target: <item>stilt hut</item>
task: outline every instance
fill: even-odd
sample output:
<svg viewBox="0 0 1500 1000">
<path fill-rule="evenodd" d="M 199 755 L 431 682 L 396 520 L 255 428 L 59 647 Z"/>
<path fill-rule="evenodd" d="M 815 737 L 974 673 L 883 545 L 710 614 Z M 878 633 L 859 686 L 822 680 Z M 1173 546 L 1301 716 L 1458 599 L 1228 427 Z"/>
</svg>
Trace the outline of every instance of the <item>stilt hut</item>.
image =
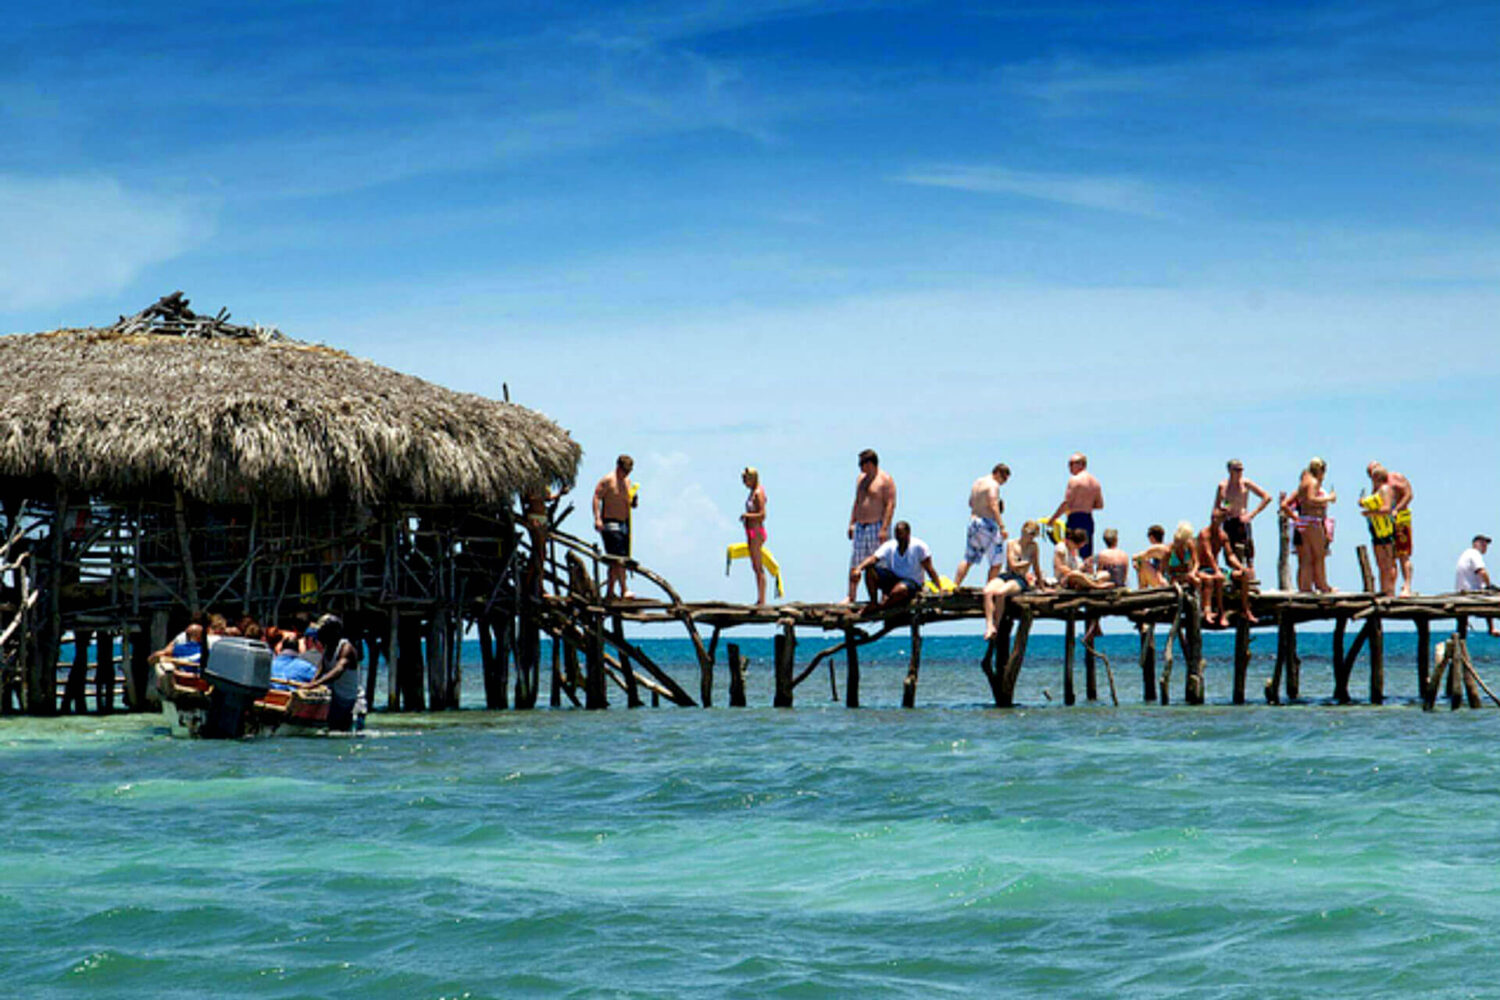
<svg viewBox="0 0 1500 1000">
<path fill-rule="evenodd" d="M 581 449 L 558 424 L 527 408 L 450 390 L 263 327 L 232 325 L 227 314 L 197 316 L 179 292 L 109 326 L 0 337 L 0 664 L 5 685 L 0 710 L 46 714 L 83 707 L 85 670 L 96 667 L 95 695 L 102 707 L 111 704 L 115 656 L 124 656 L 125 704 L 140 708 L 148 701 L 146 657 L 194 614 L 216 612 L 276 623 L 333 610 L 345 615 L 366 644 L 371 696 L 380 659 L 390 665 L 388 708 L 456 708 L 459 682 L 459 642 L 466 624 L 484 622 L 516 598 L 516 497 L 573 481 Z M 74 649 L 75 671 L 59 685 L 59 654 L 67 644 Z"/>
</svg>

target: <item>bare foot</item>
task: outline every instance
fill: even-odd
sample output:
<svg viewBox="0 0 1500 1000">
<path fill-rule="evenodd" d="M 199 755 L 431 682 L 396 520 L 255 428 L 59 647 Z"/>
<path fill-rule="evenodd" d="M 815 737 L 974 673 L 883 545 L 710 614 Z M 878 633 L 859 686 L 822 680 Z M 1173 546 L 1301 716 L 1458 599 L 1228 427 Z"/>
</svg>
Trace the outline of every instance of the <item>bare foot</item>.
<svg viewBox="0 0 1500 1000">
<path fill-rule="evenodd" d="M 848 605 L 853 603 L 853 599 L 847 596 L 845 596 L 838 601 L 838 604 L 843 605 Z"/>
<path fill-rule="evenodd" d="M 1243 620 L 1249 625 L 1254 626 L 1259 624 L 1259 618 L 1247 612 L 1242 615 Z"/>
<path fill-rule="evenodd" d="M 635 600 L 635 595 L 631 591 L 627 590 L 623 593 L 621 600 Z"/>
<path fill-rule="evenodd" d="M 988 626 L 984 633 L 984 639 L 986 642 L 993 640 L 998 630 L 993 626 Z"/>
</svg>

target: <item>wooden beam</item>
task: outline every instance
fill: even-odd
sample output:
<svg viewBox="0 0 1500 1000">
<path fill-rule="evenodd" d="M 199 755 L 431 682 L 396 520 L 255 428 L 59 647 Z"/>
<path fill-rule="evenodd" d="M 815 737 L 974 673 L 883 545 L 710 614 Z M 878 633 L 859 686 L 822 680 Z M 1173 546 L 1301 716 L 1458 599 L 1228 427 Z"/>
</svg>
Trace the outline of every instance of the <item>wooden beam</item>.
<svg viewBox="0 0 1500 1000">
<path fill-rule="evenodd" d="M 1066 706 L 1071 706 L 1075 704 L 1076 698 L 1074 687 L 1074 669 L 1076 634 L 1076 620 L 1071 614 L 1066 618 L 1065 633 L 1065 645 L 1063 665 L 1063 701 Z"/>
<path fill-rule="evenodd" d="M 914 614 L 910 626 L 910 655 L 908 669 L 903 685 L 902 704 L 904 708 L 915 708 L 916 697 L 921 661 L 922 642 L 920 618 Z"/>
<path fill-rule="evenodd" d="M 1142 674 L 1143 692 L 1143 702 L 1154 704 L 1157 700 L 1155 637 L 1156 623 L 1145 623 L 1140 626 L 1140 666 Z"/>
<path fill-rule="evenodd" d="M 860 708 L 860 684 L 861 678 L 858 645 L 854 628 L 849 627 L 844 630 L 845 638 L 846 670 L 845 703 L 848 708 Z"/>
<path fill-rule="evenodd" d="M 741 657 L 741 653 L 739 645 L 735 643 L 728 643 L 727 650 L 729 677 L 729 707 L 746 707 L 744 667 Z"/>
<path fill-rule="evenodd" d="M 1235 705 L 1243 705 L 1246 701 L 1246 688 L 1250 658 L 1250 627 L 1247 621 L 1242 618 L 1236 623 L 1234 652 L 1232 700 Z"/>
</svg>

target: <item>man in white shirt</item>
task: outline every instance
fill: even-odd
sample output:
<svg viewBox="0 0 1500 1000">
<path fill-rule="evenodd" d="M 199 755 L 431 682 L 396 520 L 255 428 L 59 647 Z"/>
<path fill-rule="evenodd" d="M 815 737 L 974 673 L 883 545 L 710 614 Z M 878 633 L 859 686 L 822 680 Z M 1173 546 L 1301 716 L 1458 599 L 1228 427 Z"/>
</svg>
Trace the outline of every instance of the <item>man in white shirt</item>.
<svg viewBox="0 0 1500 1000">
<path fill-rule="evenodd" d="M 923 571 L 929 575 L 936 586 L 941 586 L 940 577 L 933 564 L 929 546 L 922 540 L 912 537 L 909 523 L 901 521 L 894 525 L 894 537 L 881 544 L 874 552 L 854 566 L 849 573 L 852 586 L 864 575 L 872 593 L 881 595 L 868 606 L 867 611 L 886 610 L 909 601 L 921 590 Z"/>
<path fill-rule="evenodd" d="M 1483 559 L 1491 540 L 1488 536 L 1480 534 L 1474 537 L 1470 548 L 1461 555 L 1458 561 L 1455 574 L 1455 589 L 1460 592 L 1490 589 L 1493 585 Z M 1494 619 L 1489 619 L 1489 634 L 1493 636 L 1498 634 Z"/>
</svg>

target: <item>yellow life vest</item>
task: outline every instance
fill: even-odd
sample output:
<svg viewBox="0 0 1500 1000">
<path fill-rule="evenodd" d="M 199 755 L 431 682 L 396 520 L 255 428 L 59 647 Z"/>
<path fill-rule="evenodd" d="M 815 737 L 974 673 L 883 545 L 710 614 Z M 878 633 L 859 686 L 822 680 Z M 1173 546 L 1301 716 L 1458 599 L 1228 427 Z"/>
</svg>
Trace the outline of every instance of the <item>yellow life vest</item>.
<svg viewBox="0 0 1500 1000">
<path fill-rule="evenodd" d="M 771 575 L 774 580 L 776 597 L 780 598 L 784 596 L 783 580 L 781 570 L 778 562 L 767 547 L 762 546 L 761 551 L 762 564 L 765 571 Z M 733 561 L 742 558 L 749 559 L 749 546 L 747 541 L 728 545 L 726 553 L 726 577 Z"/>
<path fill-rule="evenodd" d="M 1390 514 L 1382 511 L 1385 502 L 1378 492 L 1360 499 L 1360 506 L 1368 511 L 1379 512 L 1371 515 L 1368 519 L 1372 537 L 1377 540 L 1383 540 L 1394 536 L 1395 526 L 1394 521 Z"/>
<path fill-rule="evenodd" d="M 1067 530 L 1066 518 L 1052 518 L 1044 517 L 1036 520 L 1041 530 L 1041 535 L 1050 541 L 1054 545 L 1064 540 Z"/>
</svg>

